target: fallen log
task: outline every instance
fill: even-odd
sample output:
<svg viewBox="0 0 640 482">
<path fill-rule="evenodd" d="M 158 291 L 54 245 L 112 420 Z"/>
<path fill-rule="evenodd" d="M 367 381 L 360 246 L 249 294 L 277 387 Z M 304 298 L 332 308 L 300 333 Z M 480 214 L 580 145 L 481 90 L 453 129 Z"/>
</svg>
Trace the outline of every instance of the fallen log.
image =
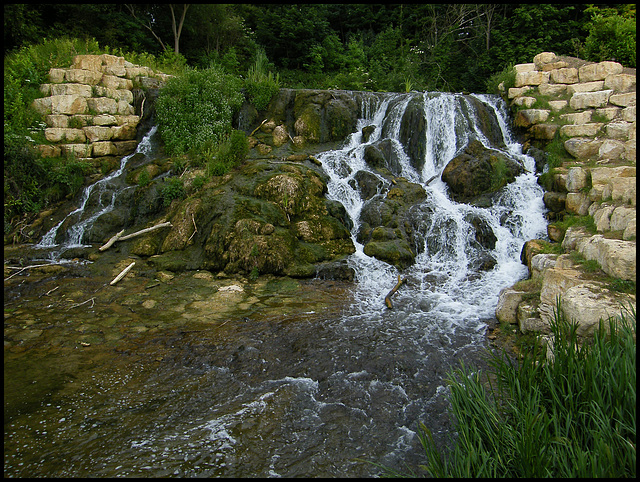
<svg viewBox="0 0 640 482">
<path fill-rule="evenodd" d="M 398 275 L 398 281 L 397 283 L 391 291 L 387 294 L 385 298 L 385 303 L 386 305 L 390 310 L 393 306 L 391 300 L 391 296 L 399 289 L 402 284 L 406 283 L 407 279 L 402 279 L 400 275 Z"/>
<path fill-rule="evenodd" d="M 120 237 L 119 240 L 122 241 L 127 240 L 132 238 L 152 231 L 161 228 L 166 227 L 170 227 L 172 226 L 171 222 L 164 222 L 148 228 L 143 229 L 139 231 Z"/>
<path fill-rule="evenodd" d="M 125 230 L 122 230 L 119 232 L 110 239 L 104 245 L 99 248 L 99 251 L 104 251 L 110 247 L 123 235 L 124 231 Z"/>
<path fill-rule="evenodd" d="M 135 262 L 132 262 L 132 263 L 119 273 L 109 284 L 113 286 L 125 276 L 135 264 Z"/>
</svg>

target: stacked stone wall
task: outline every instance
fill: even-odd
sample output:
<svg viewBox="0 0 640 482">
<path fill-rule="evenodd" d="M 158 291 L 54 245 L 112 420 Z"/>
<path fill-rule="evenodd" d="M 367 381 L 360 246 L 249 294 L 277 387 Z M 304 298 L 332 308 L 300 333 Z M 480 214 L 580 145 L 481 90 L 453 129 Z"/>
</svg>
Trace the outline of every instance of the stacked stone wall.
<svg viewBox="0 0 640 482">
<path fill-rule="evenodd" d="M 137 128 L 140 118 L 134 107 L 134 87 L 158 87 L 167 80 L 167 75 L 142 66 L 135 65 L 120 57 L 105 54 L 101 55 L 79 55 L 74 58 L 73 65 L 67 69 L 52 68 L 49 72 L 50 83 L 43 84 L 39 87 L 45 96 L 34 101 L 33 106 L 44 118 L 46 126 L 44 133 L 48 144 L 37 146 L 44 157 L 72 155 L 81 158 L 94 158 L 106 156 L 122 156 L 132 153 L 137 146 Z"/>
<path fill-rule="evenodd" d="M 518 108 L 514 121 L 516 126 L 525 130 L 527 137 L 534 140 L 547 141 L 554 139 L 558 131 L 568 153 L 578 160 L 594 160 L 598 161 L 621 160 L 635 163 L 636 155 L 636 80 L 635 69 L 624 69 L 620 63 L 608 61 L 593 63 L 570 57 L 559 57 L 550 52 L 544 52 L 535 56 L 532 63 L 516 65 L 515 87 L 508 89 L 507 96 L 513 106 Z M 533 108 L 542 98 L 545 102 L 544 108 Z"/>
</svg>

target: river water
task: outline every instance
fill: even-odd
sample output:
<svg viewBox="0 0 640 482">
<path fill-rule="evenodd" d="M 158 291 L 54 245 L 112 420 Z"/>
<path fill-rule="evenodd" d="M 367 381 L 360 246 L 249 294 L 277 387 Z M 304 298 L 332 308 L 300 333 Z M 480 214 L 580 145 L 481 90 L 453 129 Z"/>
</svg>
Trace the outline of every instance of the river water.
<svg viewBox="0 0 640 482">
<path fill-rule="evenodd" d="M 491 207 L 481 208 L 453 202 L 439 176 L 448 161 L 473 138 L 490 145 L 477 126 L 471 105 L 460 94 L 374 94 L 365 98 L 357 131 L 338 149 L 317 155 L 330 178 L 328 197 L 342 201 L 352 219 L 356 252 L 348 261 L 356 271 L 355 284 L 318 280 L 219 278 L 205 271 L 161 276 L 139 258 L 132 276 L 113 287 L 107 284 L 130 260 L 118 265 L 117 253 L 108 250 L 92 263 L 72 263 L 50 270 L 27 272 L 5 280 L 4 435 L 4 475 L 64 477 L 160 476 L 235 477 L 365 477 L 380 474 L 379 464 L 405 472 L 425 462 L 416 433 L 420 421 L 430 428 L 441 447 L 453 435 L 447 409 L 446 374 L 460 363 L 482 365 L 487 344 L 485 333 L 493 317 L 499 290 L 528 275 L 518 256 L 525 240 L 545 236 L 542 191 L 536 183 L 533 162 L 509 136 L 504 105 L 492 97 L 476 96 L 495 116 L 503 130 L 502 151 L 523 163 L 527 171 L 499 193 Z M 365 202 L 351 181 L 359 169 L 371 172 L 362 159 L 364 146 L 387 137 L 397 148 L 402 176 L 425 187 L 428 196 L 422 208 L 433 213 L 420 229 L 426 241 L 413 266 L 402 271 L 365 255 L 356 235 Z M 409 101 L 420 95 L 427 126 L 424 167 L 418 172 L 406 158 L 399 140 L 399 123 Z M 475 269 L 469 214 L 483 219 L 496 235 L 495 267 L 487 272 Z M 387 309 L 382 300 L 400 275 L 409 281 L 393 297 L 394 309 Z M 376 125 L 373 136 L 364 143 L 361 128 Z"/>
</svg>

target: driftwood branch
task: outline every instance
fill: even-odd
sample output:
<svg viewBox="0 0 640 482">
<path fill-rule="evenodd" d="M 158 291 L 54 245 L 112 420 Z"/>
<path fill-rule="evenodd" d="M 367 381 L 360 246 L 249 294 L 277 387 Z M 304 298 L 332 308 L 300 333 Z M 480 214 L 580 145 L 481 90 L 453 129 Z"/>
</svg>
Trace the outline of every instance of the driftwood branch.
<svg viewBox="0 0 640 482">
<path fill-rule="evenodd" d="M 190 242 L 192 238 L 197 232 L 197 226 L 195 222 L 194 216 L 192 213 L 191 218 L 192 216 L 192 220 L 194 227 L 194 231 L 190 237 L 189 236 L 188 242 Z"/>
<path fill-rule="evenodd" d="M 99 248 L 99 251 L 104 251 L 110 247 L 123 235 L 124 231 L 125 230 L 122 230 L 119 232 L 110 239 L 104 245 Z"/>
<path fill-rule="evenodd" d="M 259 129 L 263 124 L 267 122 L 267 119 L 264 119 L 259 126 L 254 129 L 249 136 L 250 137 L 254 135 Z"/>
<path fill-rule="evenodd" d="M 118 240 L 122 241 L 127 240 L 132 238 L 152 231 L 161 228 L 166 227 L 170 227 L 172 226 L 171 222 L 164 222 L 151 227 L 147 228 L 141 230 L 122 237 Z"/>
<path fill-rule="evenodd" d="M 398 281 L 397 283 L 391 291 L 387 294 L 385 298 L 385 303 L 386 305 L 390 310 L 393 306 L 391 300 L 391 296 L 399 289 L 402 284 L 406 283 L 406 278 L 402 279 L 400 275 L 398 275 Z"/>
<path fill-rule="evenodd" d="M 45 263 L 47 264 L 29 265 L 31 266 L 21 267 L 5 266 L 5 268 L 10 269 L 16 269 L 20 270 L 16 272 L 6 278 L 4 278 L 4 282 L 19 274 L 23 271 L 31 268 L 35 268 L 49 266 L 50 266 L 57 263 Z"/>
<path fill-rule="evenodd" d="M 135 262 L 132 262 L 132 263 L 119 273 L 109 284 L 113 286 L 125 276 L 135 264 Z"/>
</svg>

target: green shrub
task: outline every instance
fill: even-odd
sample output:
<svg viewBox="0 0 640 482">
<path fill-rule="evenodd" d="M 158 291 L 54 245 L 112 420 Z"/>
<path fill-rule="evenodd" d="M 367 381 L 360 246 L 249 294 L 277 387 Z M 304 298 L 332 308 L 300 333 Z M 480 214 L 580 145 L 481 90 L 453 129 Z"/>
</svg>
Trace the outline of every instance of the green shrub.
<svg viewBox="0 0 640 482">
<path fill-rule="evenodd" d="M 249 150 L 248 143 L 244 132 L 237 130 L 233 130 L 228 138 L 221 143 L 214 152 L 208 151 L 209 158 L 207 164 L 209 174 L 215 176 L 224 175 L 232 168 L 241 164 L 245 160 Z"/>
<path fill-rule="evenodd" d="M 501 71 L 501 72 L 494 74 L 487 80 L 486 87 L 487 92 L 498 95 L 502 93 L 499 86 L 502 82 L 504 91 L 502 92 L 507 93 L 509 89 L 515 87 L 515 82 L 516 72 L 513 64 L 510 64 Z"/>
<path fill-rule="evenodd" d="M 280 88 L 279 75 L 268 71 L 266 54 L 262 51 L 258 51 L 254 65 L 250 67 L 244 85 L 247 99 L 257 110 L 261 111 L 267 108 L 270 101 Z"/>
<path fill-rule="evenodd" d="M 635 18 L 625 18 L 616 14 L 612 15 L 605 12 L 594 14 L 589 31 L 589 34 L 585 41 L 584 51 L 587 60 L 597 61 L 612 60 L 617 61 L 628 67 L 636 68 L 636 22 Z"/>
<path fill-rule="evenodd" d="M 218 144 L 231 132 L 233 115 L 238 111 L 243 101 L 243 97 L 240 90 L 241 79 L 225 73 L 219 68 L 214 67 L 200 71 L 193 70 L 170 79 L 162 90 L 156 104 L 157 121 L 160 133 L 168 153 L 176 155 L 184 154 L 192 150 L 202 149 L 211 144 Z"/>
<path fill-rule="evenodd" d="M 163 201 L 163 206 L 169 206 L 173 200 L 178 199 L 182 199 L 185 195 L 185 191 L 182 179 L 177 177 L 171 177 L 166 180 L 164 185 L 161 190 Z"/>
</svg>

